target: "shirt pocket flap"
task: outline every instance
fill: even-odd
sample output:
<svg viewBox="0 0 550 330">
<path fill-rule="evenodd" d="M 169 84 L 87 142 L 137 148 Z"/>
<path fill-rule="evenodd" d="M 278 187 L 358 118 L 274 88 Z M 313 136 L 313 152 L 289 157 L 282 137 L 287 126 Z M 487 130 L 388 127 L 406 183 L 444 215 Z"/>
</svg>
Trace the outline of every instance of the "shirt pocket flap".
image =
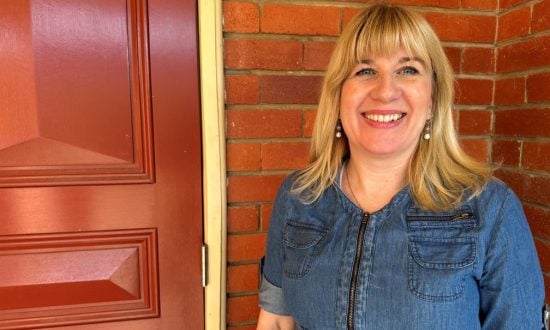
<svg viewBox="0 0 550 330">
<path fill-rule="evenodd" d="M 297 222 L 290 221 L 285 224 L 283 240 L 286 246 L 298 249 L 306 249 L 311 247 L 317 244 L 324 236 L 328 231 L 324 228 L 310 224 L 299 223 Z"/>
<path fill-rule="evenodd" d="M 474 263 L 476 256 L 476 246 L 474 237 L 448 238 L 440 238 L 412 236 L 409 241 L 410 252 L 415 262 L 422 267 L 436 269 L 453 269 L 466 267 Z"/>
</svg>

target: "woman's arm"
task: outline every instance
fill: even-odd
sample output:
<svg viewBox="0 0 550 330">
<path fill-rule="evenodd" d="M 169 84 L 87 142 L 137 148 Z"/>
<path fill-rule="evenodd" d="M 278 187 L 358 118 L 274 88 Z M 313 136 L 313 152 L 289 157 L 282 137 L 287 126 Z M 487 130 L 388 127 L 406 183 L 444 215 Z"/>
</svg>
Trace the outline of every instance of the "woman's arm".
<svg viewBox="0 0 550 330">
<path fill-rule="evenodd" d="M 480 301 L 481 305 L 480 318 L 482 329 L 541 329 L 543 322 L 542 308 L 544 303 L 544 285 L 541 271 L 532 237 L 519 200 L 510 190 L 507 197 L 499 211 L 498 220 L 492 234 L 491 240 L 488 247 L 487 256 L 484 267 L 484 273 L 480 281 Z"/>
<path fill-rule="evenodd" d="M 290 316 L 283 316 L 271 313 L 262 309 L 261 308 L 257 326 L 257 330 L 295 330 L 295 324 L 294 319 Z"/>
</svg>

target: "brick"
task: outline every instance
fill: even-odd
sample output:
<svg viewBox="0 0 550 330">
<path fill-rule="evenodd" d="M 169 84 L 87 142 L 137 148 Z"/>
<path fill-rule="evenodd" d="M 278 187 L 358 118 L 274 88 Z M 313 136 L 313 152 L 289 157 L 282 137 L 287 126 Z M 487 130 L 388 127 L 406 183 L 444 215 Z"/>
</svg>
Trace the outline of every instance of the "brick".
<svg viewBox="0 0 550 330">
<path fill-rule="evenodd" d="M 444 8 L 460 8 L 461 4 L 461 0 L 386 0 L 385 3 L 399 4 L 403 5 L 424 6 L 430 6 Z M 353 2 L 370 3 L 374 2 L 371 0 L 337 0 L 335 1 L 348 2 Z M 488 1 L 486 0 L 480 0 L 483 1 Z"/>
<path fill-rule="evenodd" d="M 303 68 L 306 70 L 325 70 L 329 62 L 330 58 L 335 46 L 335 42 L 306 42 L 304 45 L 304 53 Z"/>
<path fill-rule="evenodd" d="M 465 48 L 463 54 L 462 68 L 462 72 L 467 73 L 495 73 L 495 53 L 493 48 Z"/>
<path fill-rule="evenodd" d="M 545 297 L 550 297 L 550 277 L 543 274 L 544 283 L 545 289 Z M 544 298 L 546 299 L 545 302 L 549 302 L 548 301 L 549 298 Z"/>
<path fill-rule="evenodd" d="M 519 77 L 517 78 L 512 78 L 506 79 L 496 80 L 495 85 L 495 105 L 506 105 L 521 104 L 525 102 L 526 79 L 523 77 Z"/>
<path fill-rule="evenodd" d="M 261 18 L 261 31 L 267 33 L 309 35 L 318 35 L 337 36 L 340 32 L 340 9 L 336 7 L 320 6 L 314 6 L 283 4 L 272 4 L 266 3 L 263 7 Z"/>
<path fill-rule="evenodd" d="M 227 238 L 227 257 L 229 262 L 259 260 L 264 255 L 266 238 L 266 233 L 260 233 L 258 234 L 234 235 L 229 235 Z"/>
<path fill-rule="evenodd" d="M 515 172 L 502 170 L 498 170 L 494 174 L 503 181 L 507 183 L 522 200 L 546 205 L 550 204 L 550 178 L 527 173 Z"/>
<path fill-rule="evenodd" d="M 230 297 L 227 300 L 227 323 L 238 323 L 250 321 L 256 321 L 259 314 L 258 298 L 257 294 L 252 296 Z"/>
<path fill-rule="evenodd" d="M 269 225 L 273 208 L 273 204 L 265 204 L 260 207 L 261 222 L 261 229 L 262 231 L 266 231 L 269 229 Z"/>
<path fill-rule="evenodd" d="M 250 264 L 248 265 L 243 265 L 229 266 L 227 269 L 227 292 L 229 293 L 244 292 L 257 291 L 259 287 L 259 264 Z"/>
<path fill-rule="evenodd" d="M 539 32 L 544 31 L 550 29 L 550 1 L 543 1 L 534 5 L 533 9 L 532 28 L 532 32 Z"/>
<path fill-rule="evenodd" d="M 460 48 L 452 47 L 445 47 L 444 50 L 449 61 L 452 67 L 454 72 L 458 73 L 461 72 L 461 67 L 462 59 L 461 50 Z"/>
<path fill-rule="evenodd" d="M 431 6 L 445 8 L 460 8 L 461 4 L 461 0 L 388 0 L 385 2 L 405 5 L 424 6 Z"/>
<path fill-rule="evenodd" d="M 462 0 L 462 8 L 469 9 L 495 10 L 497 8 L 498 4 L 497 0 Z"/>
<path fill-rule="evenodd" d="M 522 146 L 521 141 L 515 140 L 493 140 L 493 144 L 492 151 L 493 162 L 497 164 L 501 163 L 504 165 L 515 166 L 519 166 L 520 162 L 521 146 Z"/>
<path fill-rule="evenodd" d="M 459 133 L 462 135 L 483 135 L 491 133 L 491 111 L 481 110 L 461 110 L 459 120 Z"/>
<path fill-rule="evenodd" d="M 225 57 L 225 67 L 232 69 L 254 69 L 277 70 L 297 70 L 302 68 L 302 43 L 297 41 L 283 40 L 265 40 L 243 39 L 227 39 L 224 41 Z"/>
<path fill-rule="evenodd" d="M 267 170 L 293 170 L 305 167 L 308 163 L 308 159 L 309 143 L 301 142 L 275 143 L 266 143 L 262 144 L 261 153 L 262 165 L 262 169 Z"/>
<path fill-rule="evenodd" d="M 250 175 L 246 176 L 228 176 L 228 202 L 270 202 L 274 200 L 279 187 L 284 177 L 283 175 Z"/>
<path fill-rule="evenodd" d="M 460 139 L 460 144 L 463 149 L 468 155 L 477 160 L 484 163 L 488 161 L 488 141 L 484 139 Z"/>
<path fill-rule="evenodd" d="M 453 14 L 449 13 L 433 12 L 429 12 L 424 15 L 428 21 L 432 26 L 441 40 L 444 41 L 460 41 L 483 42 L 494 42 L 495 38 L 496 24 L 496 16 L 489 15 Z"/>
<path fill-rule="evenodd" d="M 306 137 L 311 137 L 312 135 L 313 128 L 316 115 L 317 111 L 315 110 L 307 110 L 309 111 L 304 111 L 304 115 L 303 136 Z"/>
<path fill-rule="evenodd" d="M 468 79 L 465 78 L 461 79 L 457 79 L 456 100 L 456 104 L 477 105 L 488 105 L 492 103 L 493 87 L 494 83 L 493 80 L 483 79 Z"/>
<path fill-rule="evenodd" d="M 542 36 L 537 38 L 524 41 L 503 47 L 499 49 L 497 59 L 497 72 L 501 73 L 506 72 L 519 71 L 534 68 L 538 68 L 550 65 L 550 36 Z"/>
<path fill-rule="evenodd" d="M 546 142 L 524 142 L 523 148 L 522 159 L 522 166 L 525 168 L 535 170 L 540 170 L 550 172 L 550 143 Z"/>
<path fill-rule="evenodd" d="M 300 137 L 302 134 L 302 112 L 298 110 L 284 110 L 271 109 L 267 110 L 230 110 L 226 111 L 227 117 L 227 138 L 266 138 L 289 137 Z"/>
<path fill-rule="evenodd" d="M 259 31 L 259 12 L 257 3 L 243 2 L 223 1 L 223 27 L 225 32 L 255 33 Z"/>
<path fill-rule="evenodd" d="M 347 26 L 354 16 L 358 14 L 361 10 L 362 9 L 356 8 L 345 8 L 343 9 L 342 18 L 342 30 Z"/>
<path fill-rule="evenodd" d="M 535 239 L 535 244 L 537 251 L 542 270 L 543 272 L 547 272 L 550 271 L 550 244 L 546 242 L 537 239 L 536 241 Z M 546 281 L 548 279 L 545 279 L 545 283 Z"/>
<path fill-rule="evenodd" d="M 527 77 L 527 98 L 529 103 L 538 102 L 546 102 L 550 101 L 550 95 L 549 91 L 550 81 L 550 72 L 543 73 L 537 74 Z"/>
<path fill-rule="evenodd" d="M 259 170 L 261 167 L 261 149 L 260 144 L 250 143 L 228 143 L 227 146 L 227 170 L 232 171 Z"/>
<path fill-rule="evenodd" d="M 534 236 L 539 237 L 546 239 L 550 239 L 550 209 L 543 207 L 536 206 L 532 205 L 524 205 L 524 210 L 530 226 L 532 232 Z"/>
<path fill-rule="evenodd" d="M 262 103 L 285 104 L 317 104 L 319 98 L 322 81 L 322 77 L 320 76 L 301 75 L 295 76 L 270 75 L 266 76 L 262 76 L 261 83 L 262 88 L 261 97 Z"/>
<path fill-rule="evenodd" d="M 500 41 L 507 40 L 527 35 L 529 33 L 531 20 L 531 7 L 524 7 L 516 10 L 513 10 L 499 17 L 498 26 L 497 40 Z"/>
<path fill-rule="evenodd" d="M 227 229 L 229 233 L 244 232 L 249 232 L 258 230 L 258 221 L 259 215 L 257 206 L 231 206 L 227 208 L 227 213 L 228 225 Z"/>
<path fill-rule="evenodd" d="M 259 77 L 254 75 L 226 75 L 225 78 L 226 100 L 226 104 L 257 104 L 259 101 Z"/>
<path fill-rule="evenodd" d="M 550 109 L 522 109 L 520 110 L 501 110 L 495 112 L 495 134 L 501 135 L 531 137 L 550 137 L 550 131 L 548 125 L 550 121 Z"/>
<path fill-rule="evenodd" d="M 500 0 L 499 5 L 500 9 L 505 9 L 510 8 L 515 6 L 529 1 L 530 0 Z"/>
</svg>

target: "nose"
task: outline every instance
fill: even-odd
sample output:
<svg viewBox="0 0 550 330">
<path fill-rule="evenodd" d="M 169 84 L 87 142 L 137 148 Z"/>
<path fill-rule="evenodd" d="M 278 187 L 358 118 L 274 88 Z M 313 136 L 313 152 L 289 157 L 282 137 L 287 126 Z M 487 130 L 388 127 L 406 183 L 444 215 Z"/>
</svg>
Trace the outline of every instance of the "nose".
<svg viewBox="0 0 550 330">
<path fill-rule="evenodd" d="M 394 78 L 391 74 L 383 74 L 376 78 L 374 89 L 372 89 L 371 94 L 372 98 L 382 102 L 389 102 L 393 100 L 399 96 L 400 90 Z"/>
</svg>

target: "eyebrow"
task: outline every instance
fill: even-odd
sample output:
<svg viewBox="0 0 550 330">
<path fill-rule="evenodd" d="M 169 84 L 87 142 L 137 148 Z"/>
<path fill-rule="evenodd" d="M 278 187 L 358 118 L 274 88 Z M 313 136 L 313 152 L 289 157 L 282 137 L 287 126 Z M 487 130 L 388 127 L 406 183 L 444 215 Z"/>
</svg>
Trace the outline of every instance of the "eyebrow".
<svg viewBox="0 0 550 330">
<path fill-rule="evenodd" d="M 421 58 L 417 57 L 403 57 L 397 62 L 400 63 L 400 64 L 403 63 L 414 61 L 421 63 L 423 65 L 424 65 L 424 61 Z"/>
</svg>

